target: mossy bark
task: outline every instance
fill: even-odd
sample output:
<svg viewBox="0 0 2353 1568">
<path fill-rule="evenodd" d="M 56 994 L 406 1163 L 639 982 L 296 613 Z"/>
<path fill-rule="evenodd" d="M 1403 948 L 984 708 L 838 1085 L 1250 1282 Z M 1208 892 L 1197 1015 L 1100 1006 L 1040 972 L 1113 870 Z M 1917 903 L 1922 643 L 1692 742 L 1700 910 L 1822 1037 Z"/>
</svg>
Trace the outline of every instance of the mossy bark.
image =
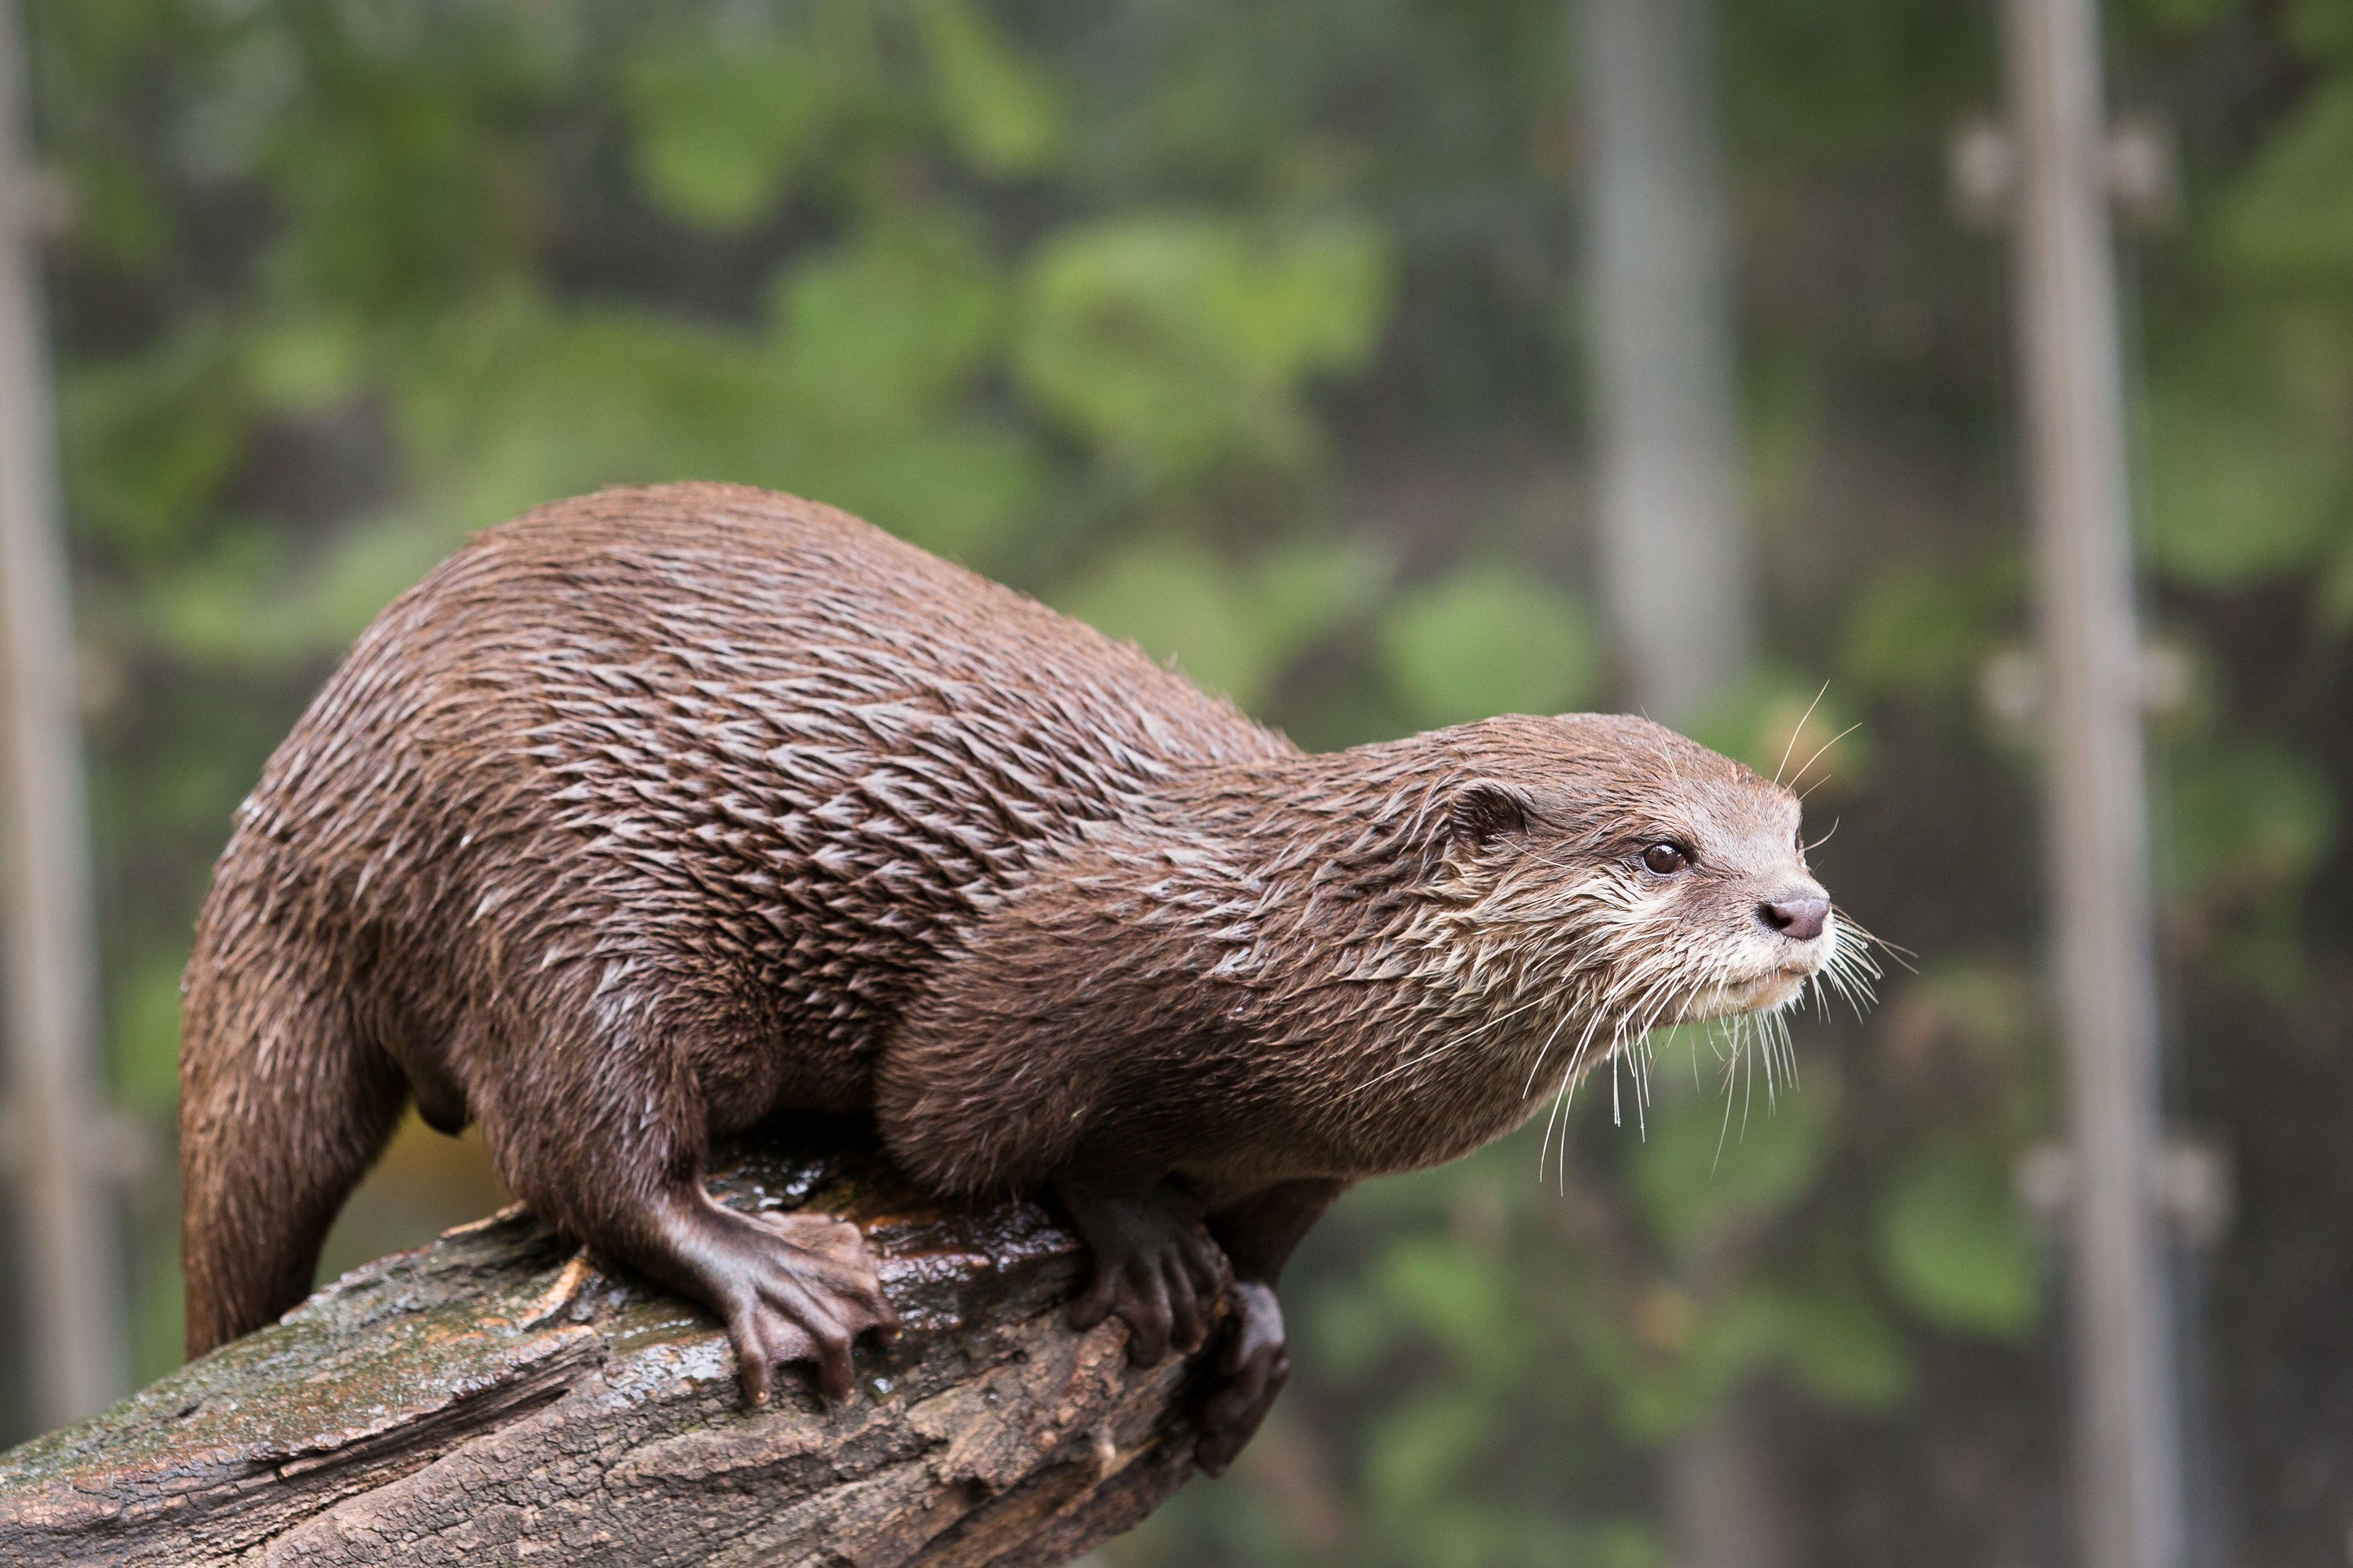
<svg viewBox="0 0 2353 1568">
<path fill-rule="evenodd" d="M 279 1322 L 185 1366 L 98 1415 L 0 1455 L 0 1560 L 12 1563 L 326 1564 L 541 1562 L 589 1564 L 920 1564 L 926 1568 L 1060 1563 L 1144 1517 L 1192 1474 L 1185 1362 L 1133 1369 L 1117 1321 L 1079 1335 L 1060 1321 L 1085 1261 L 1083 1247 L 1034 1204 L 953 1212 L 921 1201 L 838 1129 L 797 1128 L 726 1150 L 712 1184 L 723 1201 L 748 1209 L 816 1206 L 863 1224 L 904 1330 L 892 1346 L 860 1345 L 857 1397 L 827 1411 L 806 1375 L 787 1377 L 770 1409 L 741 1409 L 728 1342 L 710 1314 L 574 1250 L 528 1215 L 512 1210 L 347 1274 Z"/>
</svg>

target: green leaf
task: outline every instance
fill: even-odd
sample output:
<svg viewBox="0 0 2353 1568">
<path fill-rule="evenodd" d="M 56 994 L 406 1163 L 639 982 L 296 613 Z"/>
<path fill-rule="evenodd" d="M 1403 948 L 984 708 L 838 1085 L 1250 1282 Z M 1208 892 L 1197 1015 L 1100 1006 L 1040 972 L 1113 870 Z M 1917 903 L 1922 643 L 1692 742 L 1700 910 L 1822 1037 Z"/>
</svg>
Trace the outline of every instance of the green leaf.
<svg viewBox="0 0 2353 1568">
<path fill-rule="evenodd" d="M 1367 358 L 1387 312 L 1387 266 L 1382 248 L 1367 228 L 1327 223 L 1268 233 L 1212 217 L 1116 219 L 1067 230 L 1041 245 L 1029 267 L 1015 367 L 1021 384 L 1043 413 L 1159 481 L 1192 478 L 1235 458 L 1294 466 L 1312 450 L 1315 437 L 1301 396 L 1310 375 L 1356 367 Z"/>
<path fill-rule="evenodd" d="M 2336 552 L 2334 560 L 2322 584 L 2319 595 L 2319 608 L 2326 624 L 2339 634 L 2353 627 L 2353 534 L 2349 534 Z"/>
<path fill-rule="evenodd" d="M 1887 1067 L 1900 1076 L 1922 1074 L 1947 1059 L 1990 1080 L 2031 1071 L 2030 1064 L 2043 1032 L 2036 984 L 2015 959 L 1990 957 L 1955 958 L 1949 955 L 1924 960 L 1919 973 L 1906 983 L 1890 1012 L 1900 1010 L 1901 1024 L 1888 1030 Z"/>
<path fill-rule="evenodd" d="M 1006 289 L 989 260 L 961 227 L 950 221 L 897 226 L 818 255 L 785 273 L 778 281 L 774 316 L 785 370 L 807 396 L 810 409 L 828 419 L 899 426 L 929 415 L 964 389 L 1001 346 L 1007 314 Z"/>
<path fill-rule="evenodd" d="M 561 310 L 533 295 L 501 296 L 446 325 L 405 386 L 396 418 L 404 455 L 428 487 L 420 502 L 455 531 L 490 525 L 545 500 L 611 485 L 705 478 L 803 489 L 819 428 L 763 343 L 698 322 L 637 308 L 599 307 Z"/>
<path fill-rule="evenodd" d="M 1734 1221 L 1768 1217 L 1793 1204 L 1810 1186 L 1828 1152 L 1828 1124 L 1823 1095 L 1797 1091 L 1778 1067 L 1769 1083 L 1763 1049 L 1753 1043 L 1721 1067 L 1705 1068 L 1713 1093 L 1683 1093 L 1655 1102 L 1646 1114 L 1632 1163 L 1632 1187 L 1653 1230 L 1672 1247 L 1688 1252 Z M 1700 1039 L 1714 1037 L 1697 1026 L 1672 1035 L 1651 1070 L 1655 1078 L 1681 1070 L 1680 1049 L 1698 1049 L 1704 1065 L 1713 1060 Z M 1596 1081 L 1585 1092 L 1607 1092 L 1609 1085 Z"/>
<path fill-rule="evenodd" d="M 153 1111 L 168 1110 L 177 1100 L 181 999 L 179 984 L 186 952 L 177 948 L 143 954 L 137 970 L 116 980 L 112 1000 L 113 1025 L 111 1059 L 120 1094 L 137 1108 Z"/>
<path fill-rule="evenodd" d="M 1958 1146 L 1941 1145 L 1924 1150 L 1896 1174 L 1879 1204 L 1877 1235 L 1882 1271 L 1908 1305 L 1934 1322 L 1957 1331 L 2014 1340 L 2033 1326 L 2041 1309 L 2039 1271 L 2031 1238 L 2001 1170 L 1974 1152 Z"/>
<path fill-rule="evenodd" d="M 2198 897 L 2229 884 L 2296 888 L 2316 870 L 2336 837 L 2337 803 L 2325 773 L 2307 758 L 2275 745 L 2242 741 L 2178 757 L 2168 766 L 2168 854 L 2160 868 L 2167 889 L 2178 896 Z"/>
<path fill-rule="evenodd" d="M 2179 34 L 2189 33 L 2207 27 L 2243 8 L 2246 0 L 2138 0 L 2137 8 L 2147 16 L 2164 31 Z"/>
<path fill-rule="evenodd" d="M 2146 536 L 2152 559 L 2168 577 L 2200 588 L 2229 588 L 2303 568 L 2343 533 L 2353 514 L 2347 443 L 2341 433 L 2331 433 L 2327 413 L 2306 411 L 2283 389 L 2243 386 L 2243 374 L 2223 378 L 2210 371 L 2159 381 L 2147 400 L 2150 473 Z"/>
<path fill-rule="evenodd" d="M 1361 538 L 1333 540 L 1304 538 L 1286 542 L 1257 562 L 1254 573 L 1255 606 L 1280 657 L 1285 659 L 1310 646 L 1336 626 L 1364 611 L 1385 587 L 1391 574 L 1391 562 L 1377 548 Z"/>
<path fill-rule="evenodd" d="M 1386 668 L 1417 721 L 1434 727 L 1505 713 L 1546 714 L 1567 710 L 1588 698 L 1599 668 L 1595 637 L 1583 612 L 1567 596 L 1499 566 L 1472 566 L 1417 590 L 1391 608 L 1381 627 L 1381 652 Z"/>
<path fill-rule="evenodd" d="M 276 533 L 252 528 L 229 536 L 196 563 L 162 581 L 146 602 L 143 622 L 150 635 L 185 658 L 261 674 L 343 651 L 372 618 L 459 542 L 463 533 L 435 516 L 395 512 L 343 529 L 299 567 L 283 563 Z"/>
<path fill-rule="evenodd" d="M 2273 134 L 2253 167 L 2235 185 L 2221 221 L 2223 255 L 2237 267 L 2257 273 L 2339 283 L 2353 278 L 2353 79 L 2324 79 L 2284 128 Z"/>
<path fill-rule="evenodd" d="M 2289 31 L 2299 49 L 2311 60 L 2339 66 L 2348 58 L 2353 58 L 2353 6 L 2341 0 L 2295 0 L 2289 14 Z"/>
<path fill-rule="evenodd" d="M 1447 1390 L 1402 1402 L 1385 1412 L 1366 1447 L 1365 1477 L 1366 1491 L 1385 1515 L 1408 1517 L 1456 1493 L 1466 1468 L 1486 1444 L 1493 1433 L 1493 1414 L 1484 1400 L 1459 1390 Z"/>
<path fill-rule="evenodd" d="M 513 199 L 518 180 L 527 178 L 492 102 L 519 117 L 530 95 L 502 70 L 514 40 L 501 36 L 512 6 L 438 13 L 435 29 L 390 47 L 325 48 L 328 58 L 311 63 L 332 86 L 299 95 L 287 112 L 262 120 L 269 199 L 280 215 L 265 263 L 272 293 L 313 297 L 379 319 L 426 320 L 493 279 L 517 278 L 531 263 L 531 206 Z"/>
<path fill-rule="evenodd" d="M 1311 1297 L 1292 1325 L 1300 1344 L 1335 1381 L 1344 1384 L 1372 1372 L 1394 1348 L 1399 1337 L 1398 1325 L 1388 1303 L 1368 1291 L 1320 1291 Z M 1294 1306 L 1285 1303 L 1285 1314 L 1294 1314 Z"/>
<path fill-rule="evenodd" d="M 294 416 L 322 414 L 353 396 L 364 385 L 368 364 L 367 344 L 356 321 L 348 316 L 322 312 L 303 314 L 256 324 L 245 333 L 242 345 L 245 376 L 258 402 L 273 412 Z"/>
<path fill-rule="evenodd" d="M 1510 1380 L 1525 1340 L 1502 1262 L 1452 1242 L 1426 1236 L 1400 1240 L 1386 1249 L 1372 1275 L 1377 1291 L 1404 1321 L 1418 1327 L 1449 1351 L 1455 1362 L 1485 1383 Z"/>
<path fill-rule="evenodd" d="M 924 0 L 915 14 L 938 95 L 938 105 L 963 155 L 982 174 L 997 176 L 1031 174 L 1048 165 L 1058 153 L 1063 132 L 1062 112 L 1050 79 L 1016 53 L 987 13 L 970 0 Z"/>
<path fill-rule="evenodd" d="M 635 157 L 638 176 L 656 203 L 687 222 L 721 233 L 742 230 L 777 202 L 816 143 L 830 111 L 826 79 L 811 52 L 786 39 L 723 48 L 694 45 L 650 53 L 631 63 L 624 93 L 636 130 Z"/>
<path fill-rule="evenodd" d="M 95 151 L 76 158 L 68 173 L 72 194 L 75 248 L 79 251 L 130 273 L 167 273 L 174 258 L 177 221 L 160 185 L 130 159 Z"/>
<path fill-rule="evenodd" d="M 1745 1283 L 1701 1310 L 1687 1338 L 1663 1363 L 1637 1363 L 1619 1370 L 1617 1418 L 1629 1436 L 1644 1444 L 1656 1444 L 1683 1434 L 1719 1406 L 1725 1395 L 1771 1362 L 1781 1346 L 1782 1313 L 1777 1291 Z M 1677 1294 L 1687 1309 L 1698 1304 Z"/>
<path fill-rule="evenodd" d="M 1014 426 L 959 416 L 898 431 L 839 432 L 801 450 L 791 469 L 790 485 L 805 494 L 828 500 L 903 538 L 954 559 L 979 564 L 1015 541 L 1033 517 L 1049 488 L 1045 462 L 1026 432 Z"/>
<path fill-rule="evenodd" d="M 1334 625 L 1366 602 L 1387 574 L 1383 560 L 1359 546 L 1300 541 L 1251 563 L 1231 564 L 1181 539 L 1163 538 L 1123 551 L 1073 584 L 1057 601 L 1070 613 L 1115 637 L 1134 641 L 1157 660 L 1176 663 L 1207 689 L 1227 695 L 1247 710 L 1259 703 L 1285 665 Z"/>
<path fill-rule="evenodd" d="M 244 395 L 225 324 L 198 315 L 152 348 L 124 360 L 68 367 L 60 386 L 60 423 L 69 492 L 76 522 L 130 552 L 166 557 L 185 542 L 191 518 L 203 515 L 220 500 L 235 478 L 253 429 L 253 409 Z"/>
<path fill-rule="evenodd" d="M 1110 636 L 1134 641 L 1158 660 L 1174 661 L 1208 690 L 1222 692 L 1245 708 L 1258 699 L 1275 672 L 1272 647 L 1255 611 L 1249 587 L 1237 574 L 1197 546 L 1169 541 L 1145 544 L 1113 558 L 1062 595 L 1062 607 Z"/>
<path fill-rule="evenodd" d="M 2014 597 L 2008 572 L 1915 569 L 1898 572 L 1868 584 L 1849 614 L 1840 664 L 1842 673 L 1867 693 L 1921 699 L 1967 694 L 1985 658 L 2005 629 Z"/>
<path fill-rule="evenodd" d="M 1780 1354 L 1799 1386 L 1825 1403 L 1859 1409 L 1885 1410 L 1897 1405 L 1911 1388 L 1911 1367 L 1901 1335 L 1885 1316 L 1853 1293 L 1812 1292 L 1787 1294 L 1780 1301 Z"/>
</svg>

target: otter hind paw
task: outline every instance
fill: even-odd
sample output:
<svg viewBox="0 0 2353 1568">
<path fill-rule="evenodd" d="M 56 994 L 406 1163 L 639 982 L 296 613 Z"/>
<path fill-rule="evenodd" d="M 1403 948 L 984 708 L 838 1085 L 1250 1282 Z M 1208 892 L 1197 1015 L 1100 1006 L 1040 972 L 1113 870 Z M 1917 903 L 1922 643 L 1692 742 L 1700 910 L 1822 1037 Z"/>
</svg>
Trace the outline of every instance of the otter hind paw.
<svg viewBox="0 0 2353 1568">
<path fill-rule="evenodd" d="M 761 1406 L 773 1397 L 776 1366 L 797 1361 L 816 1362 L 819 1391 L 829 1405 L 847 1401 L 853 1386 L 852 1346 L 859 1335 L 871 1330 L 893 1338 L 898 1320 L 884 1294 L 860 1230 L 850 1222 L 820 1214 L 741 1215 L 742 1228 L 729 1227 L 730 1244 L 709 1273 L 714 1298 L 736 1352 L 739 1380 L 747 1404 Z"/>
<path fill-rule="evenodd" d="M 1215 1369 L 1196 1409 L 1197 1462 L 1211 1477 L 1222 1475 L 1259 1427 L 1291 1373 L 1283 1319 L 1271 1287 L 1257 1281 L 1238 1281 L 1233 1287 L 1234 1320 Z"/>
<path fill-rule="evenodd" d="M 1060 1193 L 1094 1258 L 1092 1281 L 1070 1308 L 1068 1321 L 1081 1331 L 1090 1330 L 1110 1316 L 1121 1317 L 1130 1330 L 1129 1357 L 1138 1366 L 1155 1365 L 1173 1349 L 1188 1355 L 1205 1343 L 1218 1303 L 1231 1282 L 1231 1268 L 1223 1251 L 1203 1224 L 1197 1203 L 1164 1185 L 1141 1198 L 1115 1197 L 1064 1186 Z"/>
</svg>

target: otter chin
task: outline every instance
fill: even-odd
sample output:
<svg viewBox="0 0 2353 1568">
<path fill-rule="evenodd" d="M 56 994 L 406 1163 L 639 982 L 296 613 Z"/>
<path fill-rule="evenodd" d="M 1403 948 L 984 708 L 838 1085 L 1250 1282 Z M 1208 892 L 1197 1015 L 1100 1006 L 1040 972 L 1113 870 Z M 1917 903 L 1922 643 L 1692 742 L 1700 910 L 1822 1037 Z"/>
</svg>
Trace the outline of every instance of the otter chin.
<svg viewBox="0 0 2353 1568">
<path fill-rule="evenodd" d="M 623 489 L 548 507 L 476 538 L 380 616 L 267 765 L 217 866 L 185 978 L 180 1138 L 190 1352 L 268 1322 L 305 1296 L 325 1228 L 409 1104 L 444 1132 L 477 1122 L 510 1189 L 566 1234 L 707 1307 L 727 1328 L 745 1397 L 765 1402 L 783 1364 L 813 1360 L 827 1397 L 849 1397 L 855 1340 L 895 1320 L 856 1226 L 816 1213 L 746 1216 L 713 1203 L 702 1184 L 708 1143 L 788 1108 L 864 1115 L 908 1176 L 942 1195 L 1032 1190 L 1058 1204 L 1094 1256 L 1072 1325 L 1120 1321 L 1139 1363 L 1228 1337 L 1200 1381 L 1198 1462 L 1220 1470 L 1257 1426 L 1290 1367 L 1275 1281 L 1300 1237 L 1353 1182 L 1450 1160 L 1509 1130 L 1659 1027 L 1785 1008 L 1809 988 L 1857 984 L 1869 962 L 1808 868 L 1794 794 L 1647 720 L 1608 715 L 1507 716 L 1335 752 L 1310 753 L 1125 645 L 824 506 L 736 486 Z"/>
<path fill-rule="evenodd" d="M 1778 1012 L 1790 1005 L 1804 994 L 1807 982 L 1823 971 L 1827 959 L 1778 969 L 1748 980 L 1709 988 L 1696 998 L 1684 1021 L 1710 1021 L 1746 1014 Z"/>
</svg>

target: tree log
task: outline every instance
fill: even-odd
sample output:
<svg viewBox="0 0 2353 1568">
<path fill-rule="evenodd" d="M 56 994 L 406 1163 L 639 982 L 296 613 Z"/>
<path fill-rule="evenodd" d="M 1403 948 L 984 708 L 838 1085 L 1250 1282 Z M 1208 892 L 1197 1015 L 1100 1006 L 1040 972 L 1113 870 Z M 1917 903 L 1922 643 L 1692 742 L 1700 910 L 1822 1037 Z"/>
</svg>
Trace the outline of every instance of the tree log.
<svg viewBox="0 0 2353 1568">
<path fill-rule="evenodd" d="M 1083 1246 L 1044 1210 L 1024 1200 L 964 1212 L 924 1202 L 840 1129 L 794 1126 L 723 1150 L 710 1184 L 720 1200 L 749 1211 L 815 1206 L 865 1226 L 903 1331 L 892 1346 L 859 1345 L 860 1389 L 848 1405 L 828 1411 L 807 1375 L 784 1377 L 769 1408 L 742 1409 L 729 1343 L 712 1315 L 577 1250 L 518 1207 L 350 1272 L 275 1324 L 203 1357 L 94 1417 L 0 1455 L 0 1561 L 11 1563 L 331 1564 L 541 1562 L 628 1564 L 903 1564 L 951 1568 L 1061 1563 L 1140 1520 L 1191 1475 L 1193 1436 L 1183 1412 L 1196 1362 L 1131 1368 L 1116 1319 L 1082 1335 L 1060 1321 L 1086 1260 Z"/>
</svg>

